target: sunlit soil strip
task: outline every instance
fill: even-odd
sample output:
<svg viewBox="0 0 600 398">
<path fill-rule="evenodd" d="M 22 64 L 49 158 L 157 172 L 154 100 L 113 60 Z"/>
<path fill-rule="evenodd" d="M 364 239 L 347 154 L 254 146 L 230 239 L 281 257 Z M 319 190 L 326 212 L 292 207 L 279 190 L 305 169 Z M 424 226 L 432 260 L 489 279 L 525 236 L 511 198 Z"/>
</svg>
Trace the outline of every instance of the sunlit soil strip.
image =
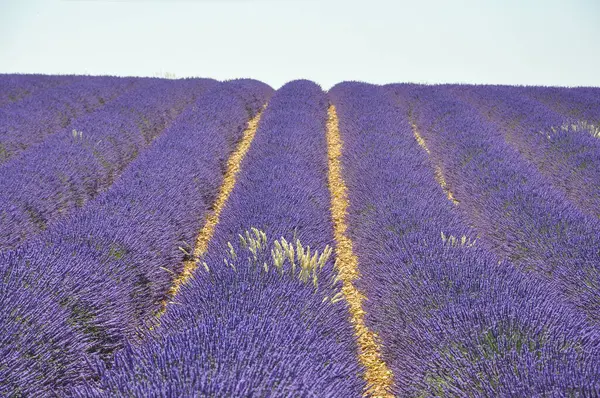
<svg viewBox="0 0 600 398">
<path fill-rule="evenodd" d="M 213 205 L 213 210 L 209 214 L 203 227 L 197 237 L 193 253 L 190 260 L 185 261 L 182 273 L 177 276 L 167 294 L 168 299 L 163 300 L 162 304 L 162 308 L 158 315 L 162 315 L 170 302 L 168 300 L 176 296 L 182 285 L 186 283 L 192 276 L 206 251 L 210 240 L 213 236 L 216 225 L 218 224 L 221 212 L 235 185 L 237 175 L 240 170 L 240 165 L 250 147 L 255 135 L 262 114 L 266 106 L 261 110 L 249 122 L 237 147 L 228 160 L 227 167 L 222 184 L 217 197 Z"/>
<path fill-rule="evenodd" d="M 454 196 L 447 185 L 443 175 L 441 167 L 439 165 L 435 165 L 434 175 L 436 180 L 442 188 L 445 193 L 450 201 L 452 201 L 457 206 L 459 202 Z M 430 151 L 421 135 L 418 130 L 416 125 L 413 121 L 411 124 L 415 138 L 419 145 L 425 150 L 428 155 L 430 155 Z"/>
<path fill-rule="evenodd" d="M 342 294 L 349 304 L 352 323 L 358 340 L 359 360 L 366 369 L 364 376 L 367 383 L 366 395 L 376 397 L 394 397 L 390 392 L 393 384 L 393 374 L 381 357 L 381 351 L 377 335 L 368 329 L 364 321 L 365 312 L 362 307 L 362 303 L 365 298 L 354 285 L 353 281 L 359 277 L 358 260 L 353 251 L 352 242 L 346 234 L 347 227 L 346 220 L 346 215 L 349 204 L 346 185 L 342 177 L 340 159 L 342 151 L 342 144 L 339 131 L 337 114 L 334 106 L 330 105 L 328 112 L 327 131 L 328 157 L 328 179 L 331 196 L 331 209 L 334 227 L 334 236 L 336 243 L 336 267 L 343 283 Z"/>
</svg>

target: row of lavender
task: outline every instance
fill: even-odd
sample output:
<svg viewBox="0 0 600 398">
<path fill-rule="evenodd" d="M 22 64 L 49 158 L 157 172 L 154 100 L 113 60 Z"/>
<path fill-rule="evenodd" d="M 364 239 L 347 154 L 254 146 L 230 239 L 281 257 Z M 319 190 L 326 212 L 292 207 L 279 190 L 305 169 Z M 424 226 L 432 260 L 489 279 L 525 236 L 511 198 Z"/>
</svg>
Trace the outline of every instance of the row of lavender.
<svg viewBox="0 0 600 398">
<path fill-rule="evenodd" d="M 60 131 L 71 123 L 75 119 L 85 114 L 101 108 L 106 104 L 142 81 L 144 79 L 108 77 L 74 77 L 68 80 L 64 78 L 62 84 L 44 89 L 38 89 L 37 93 L 20 101 L 12 103 L 0 108 L 0 165 L 12 159 L 30 147 L 44 141 L 47 137 Z M 44 82 L 49 80 L 34 79 L 31 83 Z"/>
<path fill-rule="evenodd" d="M 562 191 L 552 186 L 549 180 L 507 143 L 496 125 L 488 122 L 474 109 L 448 92 L 445 88 L 399 86 L 394 88 L 403 100 L 413 102 L 415 118 L 425 140 L 429 143 L 432 159 L 441 165 L 448 185 L 460 203 L 459 208 L 483 238 L 482 242 L 502 257 L 509 259 L 525 273 L 529 272 L 559 291 L 564 299 L 590 318 L 590 322 L 597 323 L 600 319 L 600 252 L 600 224 L 597 218 L 588 216 L 573 205 Z"/>
<path fill-rule="evenodd" d="M 327 186 L 327 150 L 325 136 L 327 113 L 327 97 L 315 83 L 298 81 L 286 84 L 273 97 L 262 117 L 253 143 L 242 165 L 233 191 L 228 200 L 200 268 L 168 309 L 154 335 L 140 345 L 131 347 L 117 356 L 115 366 L 106 372 L 99 385 L 90 385 L 76 392 L 82 396 L 261 396 L 326 396 L 359 397 L 364 388 L 352 327 L 348 319 L 348 307 L 339 298 L 340 283 L 335 281 L 333 261 L 322 256 L 333 243 L 333 228 L 329 214 L 330 198 Z M 321 263 L 318 269 L 306 264 L 317 257 Z M 296 251 L 291 253 L 287 242 L 291 243 Z"/>
<path fill-rule="evenodd" d="M 0 167 L 0 186 L 5 187 L 0 194 L 0 250 L 14 248 L 47 228 L 73 210 L 82 206 L 111 185 L 129 163 L 161 133 L 197 95 L 217 84 L 214 80 L 196 79 L 173 81 L 157 79 L 145 79 L 135 82 L 136 87 L 99 110 L 81 118 L 74 120 L 68 128 L 60 130 L 14 160 Z M 112 82 L 108 81 L 104 90 L 111 91 Z M 94 85 L 81 81 L 81 85 L 89 88 Z M 28 140 L 25 133 L 19 140 Z"/>
<path fill-rule="evenodd" d="M 45 90 L 45 89 L 67 84 L 73 79 L 73 76 L 30 75 L 8 74 L 0 74 L 0 107 L 8 104 L 13 103 Z"/>
<path fill-rule="evenodd" d="M 547 89 L 550 95 L 564 105 L 561 109 L 565 114 L 556 112 L 541 103 L 521 94 L 521 90 L 503 86 L 491 87 L 458 86 L 449 88 L 459 97 L 471 104 L 497 126 L 496 131 L 531 164 L 556 188 L 581 210 L 595 217 L 600 217 L 600 188 L 597 183 L 600 179 L 600 139 L 585 131 L 577 131 L 577 126 L 591 126 L 600 120 L 600 99 L 594 102 L 587 100 L 587 107 L 582 104 L 583 96 L 570 90 L 560 89 Z M 577 118 L 573 118 L 574 114 L 566 104 L 576 105 L 582 111 Z M 528 88 L 525 92 L 539 97 L 545 90 Z"/>
<path fill-rule="evenodd" d="M 585 316 L 563 304 L 555 292 L 547 290 L 532 277 L 522 274 L 509 262 L 501 261 L 483 245 L 468 225 L 468 221 L 446 197 L 441 187 L 436 183 L 433 166 L 413 136 L 407 100 L 396 102 L 393 96 L 381 88 L 364 84 L 344 83 L 333 88 L 330 94 L 340 117 L 340 131 L 345 144 L 342 161 L 351 205 L 349 212 L 349 233 L 354 242 L 362 276 L 359 280 L 359 287 L 369 299 L 366 306 L 368 324 L 382 339 L 384 358 L 394 373 L 397 396 L 566 396 L 587 396 L 600 390 L 595 376 L 600 372 L 600 335 L 588 325 Z M 444 102 L 427 97 L 419 105 L 445 106 Z M 470 142 L 463 138 L 455 143 L 460 148 Z M 441 121 L 429 113 L 427 121 Z M 475 136 L 478 131 L 471 129 L 464 132 Z M 477 134 L 472 141 L 484 139 Z M 446 146 L 440 146 L 440 152 L 447 151 Z"/>
<path fill-rule="evenodd" d="M 555 111 L 560 113 L 570 118 L 575 123 L 581 123 L 590 127 L 595 127 L 595 132 L 600 126 L 600 88 L 594 87 L 580 87 L 567 89 L 556 87 L 525 87 L 520 89 L 524 94 L 539 101 Z"/>
<path fill-rule="evenodd" d="M 5 331 L 0 337 L 0 395 L 23 395 L 42 396 L 62 393 L 67 386 L 75 385 L 95 376 L 95 361 L 110 361 L 114 351 L 136 338 L 138 329 L 158 310 L 174 278 L 181 270 L 183 254 L 178 248 L 193 241 L 205 218 L 223 178 L 222 170 L 249 118 L 266 102 L 272 90 L 262 83 L 251 81 L 235 81 L 213 85 L 130 165 L 112 187 L 79 210 L 52 225 L 43 233 L 14 251 L 6 251 L 0 255 L 0 321 Z"/>
<path fill-rule="evenodd" d="M 135 137 L 113 142 L 100 155 L 108 172 L 87 174 L 85 161 L 71 174 L 73 193 L 87 186 L 85 193 L 76 193 L 57 209 L 64 197 L 59 184 L 45 185 L 47 230 L 33 241 L 0 257 L 0 322 L 11 330 L 0 342 L 0 393 L 46 394 L 66 388 L 75 395 L 190 395 L 198 391 L 220 395 L 307 395 L 358 396 L 364 387 L 346 307 L 340 300 L 331 259 L 307 276 L 300 263 L 282 261 L 281 236 L 301 250 L 332 246 L 325 141 L 326 96 L 314 84 L 299 81 L 285 86 L 271 101 L 204 261 L 191 284 L 185 287 L 152 334 L 138 344 L 136 334 L 157 309 L 174 276 L 181 271 L 182 253 L 177 247 L 192 243 L 217 192 L 225 162 L 245 123 L 269 97 L 271 89 L 253 82 L 226 83 L 204 82 L 207 92 L 152 144 L 161 127 L 146 135 L 149 125 L 160 126 L 147 106 L 145 116 L 118 113 L 117 119 L 138 127 Z M 395 374 L 398 395 L 563 395 L 588 395 L 599 392 L 592 376 L 600 372 L 596 320 L 595 252 L 578 246 L 595 227 L 594 220 L 577 210 L 554 174 L 543 172 L 544 158 L 569 146 L 548 147 L 503 128 L 504 117 L 520 124 L 522 133 L 535 134 L 545 126 L 516 113 L 518 106 L 533 105 L 530 115 L 543 109 L 523 97 L 500 96 L 453 88 L 448 90 L 401 86 L 385 88 L 343 83 L 330 91 L 330 99 L 339 109 L 344 146 L 343 170 L 350 192 L 350 233 L 356 245 L 363 276 L 359 287 L 367 294 L 368 323 L 383 339 L 384 357 Z M 539 208 L 499 207 L 492 197 L 507 188 L 518 200 L 539 193 L 540 185 L 555 201 L 546 205 L 552 217 L 567 210 L 568 234 L 549 228 Z M 413 138 L 408 118 L 409 105 L 422 133 L 460 203 L 457 209 L 448 202 L 434 178 L 432 165 Z M 42 160 L 73 153 L 69 161 L 54 169 L 47 159 L 33 181 L 12 192 L 8 200 L 44 181 L 43 169 L 62 179 L 65 166 L 77 161 L 82 153 L 53 149 Z M 552 276 L 538 270 L 562 250 L 572 260 Z M 474 100 L 498 125 L 489 124 L 459 98 Z M 81 141 L 100 119 L 94 112 L 82 134 L 54 147 Z M 530 219 L 544 224 L 533 233 L 534 243 L 524 241 Z M 473 179 L 468 163 L 493 157 L 478 169 L 480 179 Z M 126 343 L 110 371 L 102 364 Z M 18 203 L 32 219 L 27 199 L 34 202 L 42 190 Z M 482 191 L 471 202 L 465 191 L 472 184 L 470 194 Z M 22 241 L 44 228 L 21 233 Z M 186 96 L 179 86 L 167 94 Z M 551 239 L 552 253 L 539 238 Z M 574 160 L 566 158 L 564 168 L 574 167 Z M 134 162 L 136 152 L 150 145 Z M 73 210 L 96 196 L 82 210 Z M 5 180 L 8 188 L 19 179 Z M 541 181 L 529 189 L 526 182 Z M 557 116 L 549 124 L 564 122 Z M 506 175 L 511 166 L 522 167 Z M 398 94 L 398 105 L 389 91 Z"/>
<path fill-rule="evenodd" d="M 560 293 L 552 290 L 487 250 L 491 244 L 475 244 L 475 231 L 465 227 L 469 221 L 447 201 L 440 187 L 435 182 L 433 168 L 412 137 L 406 103 L 396 108 L 384 91 L 368 86 L 340 85 L 332 90 L 331 97 L 342 117 L 342 133 L 345 142 L 344 169 L 351 195 L 350 234 L 355 241 L 363 275 L 360 286 L 370 299 L 367 306 L 370 327 L 383 338 L 384 356 L 395 372 L 397 395 L 454 395 L 519 396 L 537 394 L 560 396 L 566 393 L 576 396 L 597 393 L 600 386 L 594 383 L 600 362 L 597 331 L 580 312 L 563 302 Z M 293 174 L 264 152 L 260 134 L 247 160 L 249 169 L 243 173 L 208 253 L 205 266 L 169 311 L 150 340 L 117 356 L 117 366 L 106 373 L 99 386 L 90 384 L 78 394 L 184 395 L 199 391 L 215 395 L 274 394 L 306 394 L 314 390 L 305 385 L 306 371 L 289 372 L 310 362 L 301 354 L 281 367 L 279 357 L 299 348 L 281 337 L 279 325 L 284 323 L 295 337 L 294 321 L 278 311 L 293 311 L 282 303 L 301 302 L 306 310 L 312 306 L 306 298 L 293 300 L 271 286 L 272 258 L 237 258 L 235 254 L 245 251 L 236 241 L 235 233 L 256 226 L 269 232 L 262 248 L 272 245 L 272 240 L 292 226 L 304 228 L 307 223 L 286 206 L 291 192 L 317 177 L 313 176 L 298 184 L 293 177 L 298 171 L 307 172 L 288 158 Z M 354 396 L 351 388 L 327 390 L 318 383 L 324 376 L 328 386 L 339 371 L 334 368 L 313 381 L 323 395 Z M 275 313 L 280 317 L 271 327 L 265 326 Z M 293 141 L 284 141 L 286 151 L 293 147 Z M 332 351 L 325 345 L 318 353 Z M 251 160 L 258 150 L 260 160 Z M 316 196 L 303 194 L 314 202 Z M 286 182 L 279 182 L 280 171 Z"/>
</svg>

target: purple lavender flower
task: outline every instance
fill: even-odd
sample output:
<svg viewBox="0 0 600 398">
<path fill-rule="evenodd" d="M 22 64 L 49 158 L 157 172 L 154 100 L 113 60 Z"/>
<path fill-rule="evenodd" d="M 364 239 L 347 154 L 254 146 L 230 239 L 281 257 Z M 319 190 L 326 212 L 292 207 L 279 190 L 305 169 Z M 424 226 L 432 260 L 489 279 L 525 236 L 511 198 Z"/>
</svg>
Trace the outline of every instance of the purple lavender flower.
<svg viewBox="0 0 600 398">
<path fill-rule="evenodd" d="M 17 249 L 0 254 L 0 304 L 3 324 L 12 334 L 2 340 L 0 366 L 0 395 L 21 393 L 38 396 L 63 391 L 71 385 L 95 376 L 94 362 L 99 361 L 110 363 L 114 352 L 122 347 L 127 339 L 135 340 L 138 331 L 159 307 L 175 276 L 181 269 L 184 255 L 179 248 L 194 239 L 212 205 L 223 176 L 221 170 L 248 120 L 248 112 L 257 113 L 259 103 L 265 103 L 272 90 L 262 83 L 250 81 L 235 81 L 214 85 L 190 107 L 132 163 L 110 189 L 97 197 L 85 207 L 62 219 L 36 238 Z M 36 315 L 43 310 L 48 316 L 37 320 Z"/>
<path fill-rule="evenodd" d="M 111 186 L 123 171 L 177 116 L 195 97 L 217 83 L 211 80 L 188 80 L 172 81 L 156 79 L 148 79 L 138 83 L 139 87 L 127 93 L 105 107 L 83 118 L 75 120 L 69 127 L 50 137 L 21 156 L 0 168 L 0 185 L 4 188 L 0 195 L 0 249 L 12 249 L 77 208 L 81 208 L 91 199 Z"/>
<path fill-rule="evenodd" d="M 29 74 L 31 75 L 21 74 L 0 74 L 0 107 L 16 102 L 28 97 L 42 92 L 46 89 L 68 84 L 73 81 L 73 76 L 61 76 L 41 75 Z"/>
<path fill-rule="evenodd" d="M 587 128 L 594 128 L 592 124 L 562 115 L 537 102 L 526 97 L 520 91 L 510 87 L 498 86 L 483 87 L 467 86 L 457 86 L 450 88 L 471 104 L 485 116 L 495 123 L 496 129 L 511 147 L 516 149 L 540 174 L 582 211 L 596 218 L 600 217 L 600 140 L 588 131 L 581 131 Z M 548 88 L 553 93 L 553 97 L 572 97 L 570 89 Z M 600 121 L 600 106 L 595 117 Z M 568 104 L 579 105 L 574 100 Z"/>
<path fill-rule="evenodd" d="M 570 202 L 563 192 L 553 187 L 544 176 L 505 141 L 497 127 L 488 121 L 470 106 L 460 101 L 444 87 L 390 86 L 390 90 L 396 91 L 400 100 L 411 103 L 413 117 L 429 147 L 433 161 L 440 165 L 449 188 L 460 202 L 458 208 L 476 229 L 486 247 L 511 261 L 523 271 L 559 292 L 565 301 L 587 315 L 592 323 L 597 324 L 600 318 L 600 254 L 597 249 L 600 245 L 600 225 L 598 220 L 583 213 Z"/>
<path fill-rule="evenodd" d="M 285 85 L 273 97 L 261 120 L 255 139 L 242 165 L 238 178 L 204 258 L 208 271 L 201 266 L 160 320 L 160 325 L 150 339 L 119 354 L 113 368 L 107 371 L 99 386 L 90 385 L 78 391 L 80 396 L 92 395 L 251 396 L 327 396 L 354 397 L 361 395 L 364 385 L 356 353 L 356 346 L 346 304 L 333 298 L 339 291 L 339 283 L 332 283 L 333 262 L 328 260 L 319 274 L 316 288 L 311 276 L 305 283 L 299 274 L 300 265 L 293 271 L 289 261 L 279 269 L 270 250 L 281 237 L 322 253 L 326 246 L 333 244 L 333 229 L 329 214 L 329 192 L 327 186 L 327 153 L 325 137 L 327 98 L 318 86 L 308 81 L 295 81 Z M 237 234 L 258 228 L 242 241 Z M 255 251 L 249 250 L 253 238 L 261 243 Z"/>
<path fill-rule="evenodd" d="M 0 108 L 0 166 L 35 145 L 44 141 L 47 137 L 62 131 L 77 118 L 101 108 L 107 103 L 129 89 L 138 81 L 131 78 L 103 77 L 81 77 L 70 80 L 68 84 L 47 89 L 36 95 Z"/>
<path fill-rule="evenodd" d="M 398 101 L 384 88 L 360 83 L 341 83 L 330 90 L 330 96 L 337 109 L 343 143 L 342 167 L 349 193 L 348 231 L 358 258 L 361 275 L 356 284 L 368 299 L 365 303 L 367 325 L 381 337 L 383 358 L 394 373 L 397 395 L 405 397 L 436 396 L 559 396 L 571 392 L 575 396 L 592 395 L 600 390 L 595 377 L 600 368 L 597 330 L 587 326 L 586 317 L 561 302 L 559 295 L 488 251 L 468 222 L 436 181 L 434 165 L 414 138 L 409 113 L 409 102 Z"/>
</svg>

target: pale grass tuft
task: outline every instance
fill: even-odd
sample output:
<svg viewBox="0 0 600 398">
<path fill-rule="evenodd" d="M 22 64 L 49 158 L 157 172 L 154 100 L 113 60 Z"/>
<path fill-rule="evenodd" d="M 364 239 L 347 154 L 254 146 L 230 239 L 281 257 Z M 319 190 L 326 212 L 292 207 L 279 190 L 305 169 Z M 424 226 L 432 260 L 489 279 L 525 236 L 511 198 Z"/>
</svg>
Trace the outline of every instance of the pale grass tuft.
<svg viewBox="0 0 600 398">
<path fill-rule="evenodd" d="M 177 78 L 176 74 L 171 72 L 166 71 L 162 71 L 160 72 L 156 72 L 154 73 L 154 77 L 168 79 L 177 79 Z"/>
<path fill-rule="evenodd" d="M 555 133 L 561 130 L 567 132 L 586 132 L 596 138 L 600 138 L 600 126 L 594 124 L 584 120 L 571 123 L 566 123 L 560 126 L 554 126 L 549 128 Z M 547 138 L 551 139 L 550 134 L 546 134 Z"/>
<path fill-rule="evenodd" d="M 72 135 L 74 139 L 79 139 L 80 141 L 83 137 L 83 131 L 78 131 L 75 129 L 72 130 Z"/>
<path fill-rule="evenodd" d="M 296 238 L 294 244 L 290 243 L 283 237 L 273 242 L 270 249 L 271 259 L 275 268 L 280 275 L 283 275 L 286 262 L 290 264 L 291 274 L 299 278 L 303 283 L 307 283 L 311 279 L 316 290 L 318 286 L 318 274 L 332 254 L 332 249 L 328 244 L 321 253 L 317 250 L 313 250 L 312 255 L 310 246 L 305 246 Z M 253 256 L 248 258 L 250 263 L 256 264 L 268 248 L 268 241 L 266 233 L 264 231 L 251 227 L 251 231 L 245 231 L 244 234 L 238 234 L 243 250 L 249 251 Z M 237 258 L 231 242 L 228 242 L 229 252 L 229 257 L 234 260 Z M 268 264 L 264 261 L 263 268 L 268 273 Z M 226 265 L 230 266 L 228 261 L 224 258 Z M 297 266 L 300 270 L 296 273 Z"/>
<path fill-rule="evenodd" d="M 453 247 L 459 246 L 470 247 L 474 246 L 476 242 L 476 239 L 475 239 L 471 241 L 471 239 L 464 235 L 460 238 L 460 239 L 452 235 L 448 236 L 445 235 L 443 231 L 442 230 L 441 235 L 442 241 L 446 244 Z"/>
</svg>

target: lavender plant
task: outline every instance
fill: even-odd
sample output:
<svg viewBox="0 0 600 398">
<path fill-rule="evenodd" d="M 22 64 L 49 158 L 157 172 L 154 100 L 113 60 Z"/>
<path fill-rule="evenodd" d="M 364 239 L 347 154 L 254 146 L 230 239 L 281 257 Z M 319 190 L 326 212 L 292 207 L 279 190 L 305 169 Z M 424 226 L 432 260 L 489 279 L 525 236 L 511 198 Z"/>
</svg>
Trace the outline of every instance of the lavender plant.
<svg viewBox="0 0 600 398">
<path fill-rule="evenodd" d="M 599 221 L 581 212 L 557 189 L 499 135 L 496 126 L 488 122 L 471 107 L 459 101 L 442 87 L 392 86 L 402 101 L 410 101 L 416 123 L 428 144 L 433 161 L 440 164 L 449 187 L 460 202 L 459 208 L 482 237 L 482 243 L 502 257 L 510 260 L 522 270 L 560 292 L 562 298 L 587 316 L 591 323 L 597 324 L 600 319 L 600 254 L 596 248 L 600 246 Z"/>
<path fill-rule="evenodd" d="M 73 80 L 73 76 L 59 76 L 27 74 L 0 74 L 0 107 L 16 102 L 28 97 L 42 92 L 46 89 L 68 84 Z"/>
<path fill-rule="evenodd" d="M 538 170 L 541 175 L 582 211 L 596 218 L 600 217 L 600 140 L 594 137 L 595 127 L 586 121 L 579 121 L 568 118 L 549 109 L 536 101 L 529 99 L 518 91 L 507 87 L 489 87 L 458 86 L 450 87 L 496 125 L 495 132 Z M 556 89 L 552 91 L 560 93 L 569 89 Z"/>
<path fill-rule="evenodd" d="M 32 146 L 42 142 L 48 137 L 60 132 L 74 120 L 103 107 L 106 104 L 131 88 L 137 81 L 131 78 L 103 77 L 79 77 L 66 84 L 44 90 L 39 94 L 0 108 L 0 166 L 22 153 Z"/>
<path fill-rule="evenodd" d="M 104 108 L 84 118 L 76 120 L 67 128 L 47 139 L 41 144 L 32 149 L 35 156 L 23 156 L 0 168 L 0 185 L 4 188 L 0 194 L 0 250 L 15 248 L 77 208 L 83 207 L 88 201 L 107 189 L 131 162 L 160 135 L 195 97 L 217 83 L 211 80 L 183 80 L 174 82 L 150 78 L 138 88 L 129 92 Z"/>
<path fill-rule="evenodd" d="M 22 394 L 39 396 L 64 393 L 72 385 L 97 376 L 92 365 L 97 360 L 110 364 L 114 352 L 124 346 L 127 340 L 136 340 L 137 332 L 159 308 L 174 278 L 181 270 L 184 254 L 178 249 L 194 239 L 212 205 L 223 176 L 222 170 L 229 153 L 233 150 L 248 119 L 248 108 L 255 114 L 259 108 L 250 104 L 266 102 L 272 90 L 262 83 L 251 81 L 235 81 L 216 85 L 205 93 L 138 157 L 109 190 L 100 195 L 83 208 L 62 219 L 36 238 L 16 250 L 0 254 L 0 293 L 1 323 L 7 331 L 0 342 L 0 395 Z M 35 316 L 42 310 L 49 315 L 40 319 Z"/>
<path fill-rule="evenodd" d="M 107 371 L 98 386 L 89 385 L 78 391 L 79 395 L 248 396 L 360 396 L 364 386 L 356 354 L 356 346 L 345 303 L 339 300 L 339 282 L 334 283 L 333 261 L 315 255 L 314 247 L 322 254 L 333 241 L 327 184 L 327 154 L 325 136 L 327 98 L 316 84 L 305 81 L 295 81 L 285 85 L 275 94 L 262 117 L 255 137 L 205 255 L 201 260 L 209 271 L 201 265 L 191 280 L 173 300 L 149 339 L 140 345 L 131 346 L 117 356 L 115 367 Z M 300 276 L 301 266 L 295 272 L 290 259 L 282 264 L 282 253 L 290 253 L 291 241 L 297 257 L 302 250 L 308 262 L 307 245 L 311 248 L 311 262 L 319 263 L 317 283 L 307 271 Z M 258 235 L 249 237 L 260 243 L 254 245 L 243 232 L 255 226 Z"/>
<path fill-rule="evenodd" d="M 600 393 L 600 386 L 595 376 L 600 368 L 597 330 L 588 326 L 585 316 L 563 303 L 558 293 L 550 290 L 485 248 L 465 217 L 451 201 L 436 180 L 434 165 L 414 138 L 407 102 L 399 101 L 383 88 L 359 83 L 341 83 L 331 89 L 329 94 L 338 111 L 343 146 L 342 166 L 349 193 L 348 233 L 353 241 L 361 272 L 357 285 L 367 298 L 365 308 L 368 325 L 381 339 L 383 358 L 395 374 L 395 395 L 405 397 L 454 396 L 498 397 L 503 396 L 588 396 Z"/>
<path fill-rule="evenodd" d="M 172 80 L 136 78 L 0 75 L 0 202 L 0 396 L 313 396 L 354 397 L 366 394 L 373 362 L 364 361 L 365 353 L 380 354 L 397 396 L 558 397 L 600 396 L 600 276 L 597 133 L 600 91 L 596 88 L 390 85 L 383 87 L 354 82 L 340 83 L 326 95 L 314 82 L 294 81 L 275 92 L 263 83 L 245 79 L 220 83 L 209 79 Z M 349 202 L 346 235 L 340 248 L 352 247 L 360 268 L 352 294 L 365 296 L 359 309 L 347 305 L 348 281 L 337 274 L 344 264 L 334 257 L 333 219 L 340 220 L 329 195 L 340 183 L 328 183 L 327 129 L 337 118 L 328 116 L 329 101 L 336 106 L 342 142 L 341 172 Z M 377 350 L 365 351 L 356 330 L 366 330 Z"/>
<path fill-rule="evenodd" d="M 565 88 L 553 87 L 525 87 L 521 90 L 524 94 L 541 102 L 556 111 L 571 119 L 571 125 L 576 125 L 580 124 L 585 126 L 584 131 L 593 132 L 600 128 L 600 89 L 592 87 Z"/>
</svg>

